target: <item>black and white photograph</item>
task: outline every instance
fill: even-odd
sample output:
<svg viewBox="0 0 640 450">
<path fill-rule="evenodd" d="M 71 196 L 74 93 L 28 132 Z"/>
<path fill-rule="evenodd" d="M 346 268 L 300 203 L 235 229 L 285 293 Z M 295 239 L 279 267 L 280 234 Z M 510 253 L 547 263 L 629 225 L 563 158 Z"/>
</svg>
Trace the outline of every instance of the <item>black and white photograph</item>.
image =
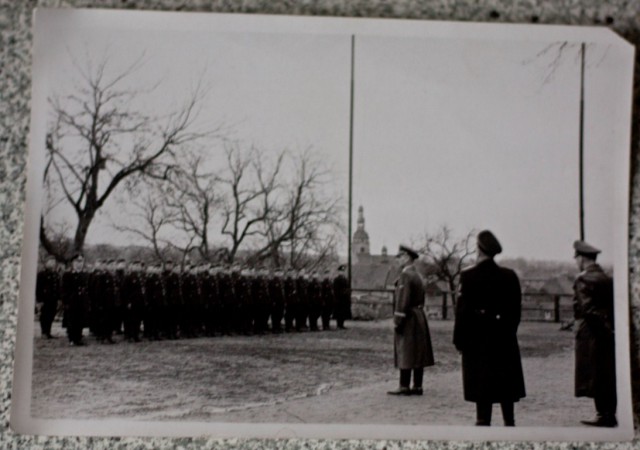
<svg viewBox="0 0 640 450">
<path fill-rule="evenodd" d="M 32 434 L 392 439 L 625 440 L 633 437 L 628 339 L 628 258 L 629 148 L 634 48 L 606 28 L 507 26 L 439 22 L 125 11 L 40 9 L 35 14 L 32 110 L 17 349 L 11 421 L 16 431 Z"/>
</svg>

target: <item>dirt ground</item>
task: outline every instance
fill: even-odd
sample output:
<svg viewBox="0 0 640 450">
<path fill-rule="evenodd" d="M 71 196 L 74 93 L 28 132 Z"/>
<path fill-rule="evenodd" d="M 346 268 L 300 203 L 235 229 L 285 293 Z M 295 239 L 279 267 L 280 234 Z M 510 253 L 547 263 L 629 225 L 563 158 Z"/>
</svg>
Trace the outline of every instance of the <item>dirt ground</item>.
<svg viewBox="0 0 640 450">
<path fill-rule="evenodd" d="M 31 415 L 40 418 L 124 418 L 138 420 L 192 420 L 218 422 L 240 422 L 469 425 L 475 418 L 474 404 L 463 401 L 459 357 L 451 343 L 452 321 L 430 321 L 430 326 L 437 364 L 425 371 L 425 396 L 393 398 L 385 393 L 397 386 L 398 372 L 393 367 L 391 321 L 373 322 L 349 322 L 347 330 L 256 336 L 236 336 L 133 343 L 99 344 L 90 337 L 86 347 L 69 347 L 59 324 L 53 328 L 59 339 L 47 340 L 35 335 Z M 573 333 L 559 330 L 558 324 L 528 322 L 521 325 L 519 336 L 528 395 L 515 406 L 518 426 L 578 426 L 580 419 L 593 417 L 592 400 L 573 398 Z M 501 424 L 499 409 L 496 405 L 494 423 Z"/>
</svg>

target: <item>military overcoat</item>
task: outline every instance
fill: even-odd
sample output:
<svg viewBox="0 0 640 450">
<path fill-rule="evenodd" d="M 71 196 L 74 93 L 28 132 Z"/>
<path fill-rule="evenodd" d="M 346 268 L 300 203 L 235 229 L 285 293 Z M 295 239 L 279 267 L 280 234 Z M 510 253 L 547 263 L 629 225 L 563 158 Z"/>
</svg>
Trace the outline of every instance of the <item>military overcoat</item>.
<svg viewBox="0 0 640 450">
<path fill-rule="evenodd" d="M 574 284 L 574 312 L 577 323 L 575 354 L 575 395 L 579 397 L 590 397 L 615 396 L 615 345 L 614 338 L 613 281 L 602 269 L 599 265 L 593 264 L 578 275 Z"/>
<path fill-rule="evenodd" d="M 424 311 L 424 289 L 422 280 L 413 266 L 409 266 L 402 271 L 396 283 L 394 298 L 394 317 L 400 318 L 400 326 L 396 327 L 394 334 L 394 359 L 395 367 L 401 369 L 410 369 L 427 367 L 434 365 L 433 350 L 427 320 Z"/>
<path fill-rule="evenodd" d="M 517 335 L 521 312 L 521 292 L 519 279 L 512 270 L 498 266 L 492 259 L 487 259 L 462 272 L 460 283 L 460 294 L 457 301 L 453 341 L 455 346 L 462 354 L 462 369 L 464 396 L 465 400 L 473 402 L 490 402 L 517 401 L 526 395 L 525 386 Z"/>
</svg>

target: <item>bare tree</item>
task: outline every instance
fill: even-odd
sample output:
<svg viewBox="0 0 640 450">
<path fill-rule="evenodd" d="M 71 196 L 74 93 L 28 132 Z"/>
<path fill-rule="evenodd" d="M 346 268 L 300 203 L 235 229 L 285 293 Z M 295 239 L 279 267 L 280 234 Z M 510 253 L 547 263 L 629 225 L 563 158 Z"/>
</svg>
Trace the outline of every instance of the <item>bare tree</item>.
<svg viewBox="0 0 640 450">
<path fill-rule="evenodd" d="M 80 78 L 72 93 L 52 96 L 49 100 L 53 116 L 46 140 L 48 182 L 57 184 L 63 203 L 71 207 L 77 219 L 71 251 L 59 252 L 52 244 L 48 232 L 48 218 L 43 216 L 40 235 L 43 247 L 59 260 L 66 261 L 81 253 L 90 227 L 97 213 L 122 183 L 135 181 L 136 176 L 164 178 L 170 168 L 167 157 L 172 155 L 180 146 L 212 134 L 219 130 L 199 131 L 195 129 L 203 88 L 201 84 L 196 85 L 191 94 L 176 110 L 163 116 L 152 116 L 135 107 L 136 101 L 146 94 L 151 94 L 157 86 L 147 89 L 130 87 L 129 80 L 142 65 L 142 57 L 116 75 L 110 75 L 107 58 L 96 65 L 76 66 Z"/>
<path fill-rule="evenodd" d="M 254 236 L 260 233 L 258 226 L 274 213 L 272 209 L 271 195 L 277 187 L 276 181 L 280 172 L 282 154 L 278 156 L 275 164 L 267 168 L 264 154 L 253 147 L 248 150 L 243 150 L 238 142 L 225 144 L 227 165 L 224 176 L 219 179 L 225 190 L 222 202 L 222 222 L 221 233 L 231 239 L 231 246 L 227 254 L 228 262 L 233 262 L 240 246 L 249 237 Z"/>
<path fill-rule="evenodd" d="M 136 226 L 114 224 L 115 229 L 133 234 L 143 241 L 150 245 L 153 250 L 155 257 L 164 264 L 168 258 L 168 249 L 171 245 L 171 240 L 166 240 L 162 238 L 164 230 L 171 226 L 175 219 L 162 200 L 150 194 L 140 201 L 133 201 L 136 211 L 132 213 L 132 217 Z M 187 245 L 186 252 L 191 249 Z"/>
<path fill-rule="evenodd" d="M 265 243 L 263 247 L 255 253 L 256 258 L 269 258 L 277 268 L 283 262 L 282 252 L 287 251 L 286 261 L 290 267 L 300 268 L 309 264 L 305 255 L 314 254 L 318 263 L 335 254 L 336 244 L 336 234 L 344 230 L 339 218 L 343 199 L 338 195 L 332 196 L 328 189 L 333 183 L 331 170 L 313 152 L 310 147 L 297 154 L 291 155 L 291 170 L 294 178 L 283 184 L 284 199 L 281 203 L 265 208 L 264 218 L 260 231 Z"/>
<path fill-rule="evenodd" d="M 451 293 L 453 306 L 455 306 L 457 301 L 457 290 L 459 282 L 460 274 L 470 258 L 476 251 L 472 241 L 476 233 L 472 230 L 463 238 L 457 239 L 453 236 L 452 231 L 448 226 L 444 225 L 434 234 L 425 233 L 419 251 L 425 255 L 425 261 L 434 268 L 434 275 L 437 279 L 446 283 Z"/>
<path fill-rule="evenodd" d="M 222 206 L 222 198 L 218 191 L 219 178 L 215 173 L 202 171 L 203 163 L 203 155 L 194 153 L 188 153 L 183 156 L 181 161 L 175 161 L 175 169 L 170 172 L 167 178 L 168 182 L 164 189 L 166 206 L 172 213 L 172 221 L 175 226 L 191 237 L 201 259 L 209 262 L 212 257 L 210 245 L 210 228 L 216 212 L 216 208 Z"/>
</svg>

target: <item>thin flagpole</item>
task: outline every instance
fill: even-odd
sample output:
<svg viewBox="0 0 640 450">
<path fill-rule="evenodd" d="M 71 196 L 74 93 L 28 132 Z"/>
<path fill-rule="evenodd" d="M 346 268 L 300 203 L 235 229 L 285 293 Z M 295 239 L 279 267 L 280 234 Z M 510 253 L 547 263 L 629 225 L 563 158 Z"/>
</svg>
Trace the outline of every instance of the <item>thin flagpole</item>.
<svg viewBox="0 0 640 450">
<path fill-rule="evenodd" d="M 348 205 L 348 278 L 349 284 L 351 287 L 352 271 L 352 241 L 352 197 L 353 175 L 353 139 L 354 117 L 354 66 L 355 44 L 355 35 L 351 35 L 351 68 L 350 91 L 350 117 L 349 140 L 349 182 Z"/>
<path fill-rule="evenodd" d="M 582 43 L 581 48 L 581 78 L 580 97 L 579 146 L 579 197 L 580 209 L 579 213 L 580 217 L 580 239 L 585 240 L 584 207 L 584 79 L 585 57 L 585 43 Z"/>
</svg>

